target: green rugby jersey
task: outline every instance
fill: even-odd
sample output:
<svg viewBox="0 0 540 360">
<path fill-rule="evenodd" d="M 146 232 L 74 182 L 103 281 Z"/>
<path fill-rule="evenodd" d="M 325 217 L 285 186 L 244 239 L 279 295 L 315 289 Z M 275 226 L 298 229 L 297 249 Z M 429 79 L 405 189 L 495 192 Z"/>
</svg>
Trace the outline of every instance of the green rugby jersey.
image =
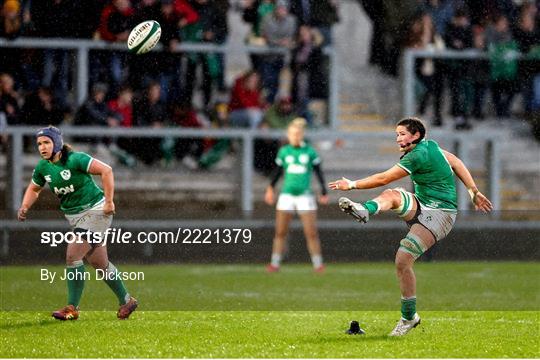
<svg viewBox="0 0 540 360">
<path fill-rule="evenodd" d="M 282 188 L 281 193 L 293 195 L 297 196 L 307 194 L 312 194 L 311 183 L 311 176 L 313 167 L 321 162 L 320 158 L 314 148 L 304 142 L 298 148 L 291 145 L 286 145 L 280 148 L 275 161 L 277 165 L 283 167 L 284 171 L 284 182 Z"/>
<path fill-rule="evenodd" d="M 457 196 L 455 183 L 452 169 L 438 144 L 434 141 L 424 139 L 416 145 L 414 149 L 406 154 L 397 165 L 409 173 L 414 184 L 415 194 L 419 201 L 427 207 L 452 211 L 457 211 Z"/>
<path fill-rule="evenodd" d="M 103 191 L 97 186 L 88 170 L 93 159 L 90 155 L 82 152 L 71 152 L 65 164 L 59 161 L 55 163 L 45 160 L 40 160 L 33 171 L 32 182 L 42 188 L 48 182 L 50 188 L 57 196 L 60 200 L 61 205 L 60 210 L 69 215 L 80 213 L 92 207 L 98 203 L 103 199 L 104 195 Z"/>
</svg>

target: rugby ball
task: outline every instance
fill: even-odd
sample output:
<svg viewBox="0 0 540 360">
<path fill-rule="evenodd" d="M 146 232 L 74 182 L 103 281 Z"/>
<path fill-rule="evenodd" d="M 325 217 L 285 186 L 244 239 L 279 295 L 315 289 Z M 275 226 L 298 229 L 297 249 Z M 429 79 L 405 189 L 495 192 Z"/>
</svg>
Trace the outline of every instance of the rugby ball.
<svg viewBox="0 0 540 360">
<path fill-rule="evenodd" d="M 141 23 L 134 27 L 129 36 L 127 42 L 127 44 L 129 51 L 135 54 L 143 54 L 148 52 L 154 48 L 158 42 L 160 38 L 161 32 L 161 28 L 158 22 L 153 20 L 149 20 Z"/>
</svg>

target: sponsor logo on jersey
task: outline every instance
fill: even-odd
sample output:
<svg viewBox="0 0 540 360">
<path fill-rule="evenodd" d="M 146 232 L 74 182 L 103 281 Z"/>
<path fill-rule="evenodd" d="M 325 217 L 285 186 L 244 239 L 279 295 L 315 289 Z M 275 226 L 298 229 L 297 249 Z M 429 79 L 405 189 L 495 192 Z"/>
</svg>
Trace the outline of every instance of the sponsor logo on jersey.
<svg viewBox="0 0 540 360">
<path fill-rule="evenodd" d="M 306 166 L 297 164 L 290 164 L 287 168 L 287 173 L 294 174 L 303 174 L 307 172 L 307 170 Z"/>
<path fill-rule="evenodd" d="M 71 186 L 62 187 L 60 188 L 54 187 L 54 191 L 56 195 L 65 195 L 69 193 L 71 193 L 75 191 L 73 184 L 69 185 Z"/>
<path fill-rule="evenodd" d="M 71 176 L 71 174 L 70 170 L 64 170 L 60 172 L 61 177 L 65 180 L 69 180 Z"/>
<path fill-rule="evenodd" d="M 285 162 L 288 164 L 290 164 L 294 162 L 294 157 L 291 155 L 289 155 L 285 157 Z"/>
<path fill-rule="evenodd" d="M 52 175 L 45 175 L 44 177 L 46 182 L 50 183 L 52 181 L 51 176 Z"/>
</svg>

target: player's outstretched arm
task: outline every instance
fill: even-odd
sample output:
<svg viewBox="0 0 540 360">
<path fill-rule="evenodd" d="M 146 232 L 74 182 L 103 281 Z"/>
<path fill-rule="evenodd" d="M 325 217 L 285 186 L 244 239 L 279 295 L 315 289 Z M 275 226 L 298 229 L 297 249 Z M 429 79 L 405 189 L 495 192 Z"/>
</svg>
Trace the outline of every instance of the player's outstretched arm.
<svg viewBox="0 0 540 360">
<path fill-rule="evenodd" d="M 476 210 L 480 210 L 486 213 L 492 210 L 493 208 L 492 204 L 488 198 L 479 191 L 472 176 L 470 172 L 463 162 L 458 157 L 451 153 L 447 151 L 443 150 L 443 152 L 450 165 L 458 177 L 466 187 L 468 191 Z"/>
<path fill-rule="evenodd" d="M 23 199 L 22 203 L 17 213 L 17 217 L 19 221 L 25 221 L 27 217 L 27 213 L 36 201 L 38 198 L 42 188 L 31 181 L 26 190 Z"/>
<path fill-rule="evenodd" d="M 342 190 L 346 191 L 354 189 L 369 189 L 378 187 L 383 186 L 409 175 L 406 171 L 397 165 L 396 165 L 391 168 L 383 172 L 372 175 L 363 179 L 352 181 L 348 179 L 344 178 L 329 183 L 329 188 L 333 190 Z"/>
<path fill-rule="evenodd" d="M 91 175 L 100 175 L 102 180 L 104 194 L 105 198 L 105 202 L 103 210 L 106 215 L 111 215 L 115 213 L 115 206 L 113 201 L 114 193 L 114 177 L 112 169 L 110 166 L 96 159 L 93 159 L 88 171 Z"/>
</svg>

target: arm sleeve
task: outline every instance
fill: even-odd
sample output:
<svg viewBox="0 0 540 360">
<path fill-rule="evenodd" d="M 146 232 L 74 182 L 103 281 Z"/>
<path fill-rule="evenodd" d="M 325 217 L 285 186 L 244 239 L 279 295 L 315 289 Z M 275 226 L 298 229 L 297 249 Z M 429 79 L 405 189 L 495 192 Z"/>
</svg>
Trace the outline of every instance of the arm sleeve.
<svg viewBox="0 0 540 360">
<path fill-rule="evenodd" d="M 322 195 L 327 195 L 327 189 L 325 184 L 326 184 L 322 170 L 320 164 L 316 164 L 315 166 L 314 164 L 314 171 L 317 176 L 318 179 L 320 184 L 321 190 Z"/>
<path fill-rule="evenodd" d="M 88 173 L 89 168 L 93 159 L 91 156 L 85 153 L 79 152 L 81 153 L 71 153 L 73 154 L 69 155 L 73 157 L 73 162 L 75 169 L 76 169 L 84 173 Z"/>
<path fill-rule="evenodd" d="M 271 183 L 270 181 L 270 186 L 275 187 L 276 184 L 280 178 L 283 173 L 283 167 L 278 165 L 279 166 L 276 166 L 270 175 Z"/>
<path fill-rule="evenodd" d="M 46 182 L 45 179 L 38 169 L 38 167 L 37 167 L 33 170 L 32 177 L 32 182 L 36 185 L 42 187 L 44 186 Z"/>
<path fill-rule="evenodd" d="M 423 153 L 416 152 L 412 152 L 407 154 L 401 159 L 397 165 L 398 166 L 403 169 L 409 174 L 411 174 L 415 172 L 421 167 L 424 160 L 425 156 L 423 156 Z"/>
</svg>

